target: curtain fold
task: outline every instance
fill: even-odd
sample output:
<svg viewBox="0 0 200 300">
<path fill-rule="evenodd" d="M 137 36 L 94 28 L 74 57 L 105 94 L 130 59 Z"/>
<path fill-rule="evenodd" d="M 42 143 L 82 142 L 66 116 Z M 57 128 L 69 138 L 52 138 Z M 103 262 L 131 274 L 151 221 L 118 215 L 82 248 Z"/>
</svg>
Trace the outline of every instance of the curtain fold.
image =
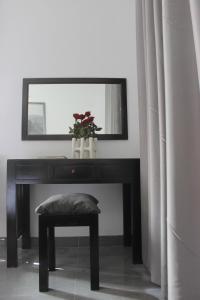
<svg viewBox="0 0 200 300">
<path fill-rule="evenodd" d="M 195 300 L 200 299 L 199 275 L 200 271 L 200 240 L 199 236 L 200 220 L 199 214 L 200 210 L 200 137 L 198 133 L 200 129 L 200 0 L 137 0 L 137 39 L 138 81 L 141 163 L 141 169 L 142 221 L 148 215 L 148 226 L 143 224 L 143 248 L 144 262 L 149 268 L 151 275 L 151 280 L 156 283 L 161 283 L 162 291 L 162 299 L 177 300 Z M 143 209 L 148 201 L 147 210 Z M 146 117 L 145 127 L 143 123 Z M 148 149 L 143 151 L 144 146 Z"/>
<path fill-rule="evenodd" d="M 199 211 L 200 186 L 199 182 L 200 174 L 200 157 L 199 153 L 200 145 L 200 137 L 198 134 L 200 126 L 200 102 L 199 83 L 197 69 L 197 62 L 195 50 L 195 42 L 193 34 L 192 16 L 190 10 L 190 2 L 187 0 L 163 1 L 163 29 L 165 77 L 166 117 L 167 139 L 167 184 L 168 232 L 167 236 L 168 252 L 168 291 L 169 299 L 200 299 L 200 288 L 199 281 L 200 261 L 198 255 L 200 251 L 199 228 L 200 224 Z"/>
<path fill-rule="evenodd" d="M 149 225 L 151 234 L 149 236 L 149 250 L 151 254 L 150 265 L 152 281 L 159 284 L 161 275 L 160 260 L 160 186 L 160 155 L 159 126 L 158 103 L 158 92 L 157 69 L 155 37 L 154 24 L 154 13 L 153 0 L 144 2 L 144 11 L 146 18 L 145 34 L 146 38 L 144 43 L 146 51 L 146 62 L 145 60 L 146 69 L 147 111 L 147 138 L 148 160 L 148 191 L 150 208 L 149 206 Z M 158 209 L 154 209 L 156 206 Z"/>
<path fill-rule="evenodd" d="M 145 18 L 142 18 L 143 14 L 143 2 L 137 2 L 136 9 L 136 28 L 137 32 L 136 36 L 137 54 L 137 70 L 138 80 L 137 84 L 138 88 L 138 96 L 140 100 L 138 103 L 139 109 L 139 130 L 142 134 L 140 136 L 140 165 L 141 187 L 141 206 L 142 216 L 141 214 L 142 222 L 142 252 L 143 262 L 147 269 L 150 269 L 150 260 L 148 240 L 149 238 L 149 216 L 148 187 L 148 177 L 147 140 L 147 116 L 146 93 L 146 83 L 145 76 L 146 72 L 145 65 L 145 55 L 144 38 L 145 30 L 144 32 L 145 24 Z"/>
<path fill-rule="evenodd" d="M 198 71 L 199 85 L 200 83 L 200 1 L 198 0 L 190 0 L 190 7 L 192 23 L 193 27 L 192 25 L 194 39 L 194 43 L 195 47 L 196 57 Z"/>
<path fill-rule="evenodd" d="M 105 87 L 105 132 L 108 134 L 118 134 L 122 133 L 121 131 L 122 127 L 121 112 L 121 89 L 120 85 L 114 84 L 106 84 Z"/>
<path fill-rule="evenodd" d="M 160 168 L 160 159 L 162 158 L 160 155 L 160 146 L 163 142 L 160 142 L 159 109 L 158 96 L 161 96 L 162 92 L 162 84 L 157 76 L 157 71 L 162 72 L 162 67 L 160 67 L 160 57 L 162 49 L 156 49 L 156 40 L 159 44 L 159 32 L 155 32 L 154 25 L 155 22 L 160 22 L 159 18 L 154 20 L 154 9 L 153 0 L 148 1 L 138 1 L 137 12 L 137 44 L 138 80 L 139 104 L 140 134 L 141 164 L 141 180 L 142 186 L 141 190 L 142 194 L 142 222 L 146 222 L 142 225 L 144 238 L 143 241 L 143 253 L 147 254 L 143 258 L 144 263 L 151 271 L 151 280 L 159 285 L 161 281 L 161 263 L 160 222 L 161 218 L 160 211 L 161 206 L 160 195 L 161 191 L 160 172 L 162 171 Z M 144 190 L 148 192 L 148 196 L 144 197 Z M 142 51 L 141 46 L 145 49 Z M 141 98 L 143 102 L 141 106 Z"/>
<path fill-rule="evenodd" d="M 166 169 L 166 129 L 165 106 L 165 95 L 164 72 L 164 64 L 163 47 L 162 30 L 163 26 L 162 21 L 162 2 L 159 0 L 154 0 L 153 4 L 154 6 L 154 25 L 155 31 L 156 59 L 157 71 L 158 104 L 159 126 L 159 136 L 160 146 L 159 150 L 160 154 L 160 216 L 161 220 L 160 235 L 162 239 L 160 247 L 161 253 L 161 265 L 156 264 L 161 268 L 161 277 L 160 281 L 162 288 L 162 298 L 166 300 L 168 295 L 167 284 L 167 192 Z"/>
</svg>

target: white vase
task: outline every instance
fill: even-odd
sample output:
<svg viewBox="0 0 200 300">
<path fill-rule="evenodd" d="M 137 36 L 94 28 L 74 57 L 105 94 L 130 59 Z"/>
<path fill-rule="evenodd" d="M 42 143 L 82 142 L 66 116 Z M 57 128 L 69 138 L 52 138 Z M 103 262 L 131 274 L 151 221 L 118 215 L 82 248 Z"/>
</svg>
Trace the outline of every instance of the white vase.
<svg viewBox="0 0 200 300">
<path fill-rule="evenodd" d="M 97 140 L 97 138 L 90 137 L 88 138 L 79 138 L 81 139 L 72 138 L 72 158 L 96 158 Z"/>
</svg>

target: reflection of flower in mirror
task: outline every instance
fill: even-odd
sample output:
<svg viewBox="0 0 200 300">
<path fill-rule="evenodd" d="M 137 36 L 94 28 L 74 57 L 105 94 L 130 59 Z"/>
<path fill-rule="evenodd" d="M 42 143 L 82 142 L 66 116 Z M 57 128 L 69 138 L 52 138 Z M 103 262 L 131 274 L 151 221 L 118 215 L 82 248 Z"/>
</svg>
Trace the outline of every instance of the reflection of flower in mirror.
<svg viewBox="0 0 200 300">
<path fill-rule="evenodd" d="M 85 114 L 74 113 L 73 116 L 75 120 L 75 122 L 73 125 L 73 127 L 69 127 L 69 133 L 73 135 L 73 137 L 78 138 L 86 138 L 93 137 L 97 134 L 95 133 L 99 131 L 103 128 L 98 127 L 94 122 L 94 116 L 91 116 L 91 112 L 90 111 L 86 111 Z"/>
</svg>

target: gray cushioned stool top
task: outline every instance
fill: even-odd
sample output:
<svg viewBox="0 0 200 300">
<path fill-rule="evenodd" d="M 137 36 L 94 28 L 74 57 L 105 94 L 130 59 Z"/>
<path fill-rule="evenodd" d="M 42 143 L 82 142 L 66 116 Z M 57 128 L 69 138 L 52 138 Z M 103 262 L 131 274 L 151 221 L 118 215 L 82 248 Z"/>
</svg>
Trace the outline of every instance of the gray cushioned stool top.
<svg viewBox="0 0 200 300">
<path fill-rule="evenodd" d="M 96 214 L 100 213 L 100 210 L 97 205 L 98 204 L 98 200 L 94 197 L 91 195 L 83 193 L 76 193 L 67 195 L 60 194 L 57 194 L 50 197 L 40 204 L 34 211 L 38 214 L 46 214 L 50 215 L 65 214 L 69 215 L 86 214 Z"/>
</svg>

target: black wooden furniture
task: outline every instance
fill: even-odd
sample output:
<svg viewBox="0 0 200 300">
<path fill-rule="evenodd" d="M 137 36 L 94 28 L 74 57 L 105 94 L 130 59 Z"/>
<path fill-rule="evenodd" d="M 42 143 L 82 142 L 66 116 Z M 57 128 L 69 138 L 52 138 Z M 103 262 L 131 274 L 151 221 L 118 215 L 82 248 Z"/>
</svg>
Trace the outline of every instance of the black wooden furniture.
<svg viewBox="0 0 200 300">
<path fill-rule="evenodd" d="M 39 215 L 39 291 L 44 292 L 48 291 L 48 280 L 49 274 L 48 269 L 53 272 L 55 269 L 55 227 L 60 226 L 89 226 L 90 240 L 90 276 L 91 290 L 99 290 L 99 254 L 98 231 L 98 214 L 83 214 L 81 215 Z"/>
<path fill-rule="evenodd" d="M 22 248 L 30 248 L 30 210 L 29 187 L 33 184 L 62 184 L 83 183 L 87 184 L 100 183 L 123 183 L 123 207 L 124 241 L 125 246 L 132 246 L 132 251 L 133 263 L 142 263 L 141 252 L 141 225 L 140 180 L 140 163 L 139 159 L 9 159 L 7 163 L 7 267 L 17 267 L 18 263 L 17 248 L 17 238 L 22 235 Z"/>
</svg>

